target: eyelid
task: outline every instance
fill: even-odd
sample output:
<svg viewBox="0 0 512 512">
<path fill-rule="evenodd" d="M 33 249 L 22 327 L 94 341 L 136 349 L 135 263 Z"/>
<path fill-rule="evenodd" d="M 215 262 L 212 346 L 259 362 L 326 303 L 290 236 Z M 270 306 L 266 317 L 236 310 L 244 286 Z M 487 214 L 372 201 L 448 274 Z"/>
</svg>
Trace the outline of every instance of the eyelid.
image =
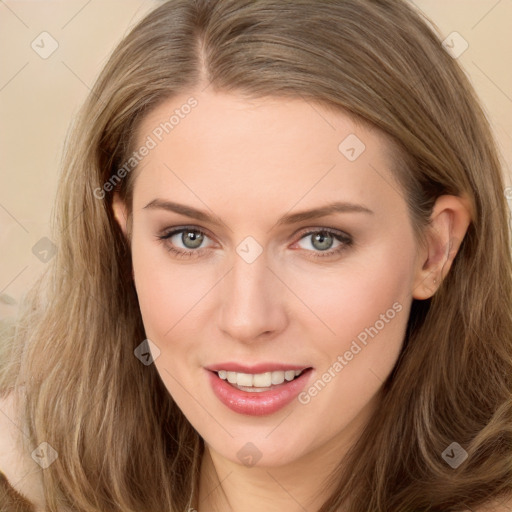
<svg viewBox="0 0 512 512">
<path fill-rule="evenodd" d="M 167 228 L 161 231 L 157 238 L 165 240 L 181 232 L 188 231 L 186 230 L 197 232 L 208 237 L 211 241 L 215 238 L 210 235 L 209 231 L 205 229 L 198 226 L 186 225 L 179 226 L 175 226 Z"/>
<path fill-rule="evenodd" d="M 320 232 L 326 232 L 333 235 L 337 236 L 341 238 L 352 239 L 351 235 L 341 230 L 334 228 L 322 226 L 315 226 L 311 228 L 303 228 L 297 232 L 294 236 L 300 239 L 305 236 Z"/>
<path fill-rule="evenodd" d="M 335 257 L 354 245 L 354 238 L 349 234 L 336 228 L 320 227 L 314 228 L 307 228 L 296 235 L 299 239 L 292 245 L 296 245 L 303 239 L 316 233 L 328 233 L 339 242 L 339 246 L 333 249 L 329 249 L 324 251 L 317 251 L 298 248 L 310 253 L 312 258 L 325 257 Z"/>
</svg>

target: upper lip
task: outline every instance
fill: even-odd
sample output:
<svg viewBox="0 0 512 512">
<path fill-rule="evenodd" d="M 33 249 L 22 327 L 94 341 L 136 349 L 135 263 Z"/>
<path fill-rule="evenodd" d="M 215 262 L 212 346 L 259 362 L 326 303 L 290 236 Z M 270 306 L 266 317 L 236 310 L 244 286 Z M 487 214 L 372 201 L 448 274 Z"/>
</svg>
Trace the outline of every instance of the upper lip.
<svg viewBox="0 0 512 512">
<path fill-rule="evenodd" d="M 216 372 L 223 370 L 240 373 L 257 374 L 275 371 L 300 370 L 304 370 L 310 368 L 310 366 L 304 365 L 297 365 L 278 363 L 261 363 L 250 365 L 233 362 L 222 363 L 216 364 L 205 367 L 208 370 Z"/>
</svg>

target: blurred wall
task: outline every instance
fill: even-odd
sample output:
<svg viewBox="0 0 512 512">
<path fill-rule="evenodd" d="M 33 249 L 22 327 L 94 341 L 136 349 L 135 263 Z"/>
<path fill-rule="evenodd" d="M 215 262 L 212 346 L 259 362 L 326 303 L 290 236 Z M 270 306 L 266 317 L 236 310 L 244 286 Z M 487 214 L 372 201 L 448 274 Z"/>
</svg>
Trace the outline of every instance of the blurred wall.
<svg viewBox="0 0 512 512">
<path fill-rule="evenodd" d="M 0 153 L 0 317 L 14 316 L 20 299 L 51 257 L 52 248 L 45 237 L 49 236 L 48 223 L 55 193 L 58 164 L 68 126 L 114 46 L 140 18 L 159 3 L 153 0 L 2 0 L 0 6 Z M 512 0 L 414 0 L 414 4 L 432 20 L 467 72 L 481 99 L 492 124 L 502 152 L 507 187 L 512 185 L 512 68 L 510 61 L 512 50 L 512 33 L 509 28 L 512 17 Z M 507 194 L 512 203 L 512 187 Z"/>
</svg>

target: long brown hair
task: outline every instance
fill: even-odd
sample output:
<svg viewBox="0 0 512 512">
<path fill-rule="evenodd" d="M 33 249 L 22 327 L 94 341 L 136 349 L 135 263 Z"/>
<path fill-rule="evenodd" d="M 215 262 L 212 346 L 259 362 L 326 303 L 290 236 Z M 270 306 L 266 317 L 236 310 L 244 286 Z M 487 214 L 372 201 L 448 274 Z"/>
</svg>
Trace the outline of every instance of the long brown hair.
<svg viewBox="0 0 512 512">
<path fill-rule="evenodd" d="M 3 373 L 2 389 L 18 391 L 23 398 L 23 418 L 34 446 L 45 440 L 60 454 L 43 473 L 48 511 L 66 507 L 81 511 L 185 512 L 193 503 L 204 444 L 166 390 L 153 365 L 144 367 L 132 353 L 145 337 L 131 272 L 130 249 L 113 216 L 111 182 L 130 208 L 134 172 L 113 181 L 134 150 L 134 136 L 142 118 L 160 102 L 201 85 L 253 97 L 298 97 L 342 111 L 386 133 L 395 148 L 396 173 L 420 241 L 437 197 L 445 193 L 470 197 L 473 218 L 452 267 L 436 294 L 426 301 L 413 300 L 403 351 L 382 392 L 382 403 L 353 448 L 332 476 L 336 488 L 319 512 L 334 512 L 350 500 L 350 512 L 387 511 L 445 511 L 473 507 L 511 492 L 512 468 L 512 266 L 506 201 L 499 160 L 488 122 L 463 71 L 422 17 L 403 0 L 169 0 L 145 17 L 116 48 L 82 109 L 68 141 L 53 222 L 53 239 L 59 250 L 31 294 L 15 336 L 13 354 Z M 468 459 L 455 470 L 442 458 L 442 452 L 455 441 L 468 452 Z"/>
</svg>

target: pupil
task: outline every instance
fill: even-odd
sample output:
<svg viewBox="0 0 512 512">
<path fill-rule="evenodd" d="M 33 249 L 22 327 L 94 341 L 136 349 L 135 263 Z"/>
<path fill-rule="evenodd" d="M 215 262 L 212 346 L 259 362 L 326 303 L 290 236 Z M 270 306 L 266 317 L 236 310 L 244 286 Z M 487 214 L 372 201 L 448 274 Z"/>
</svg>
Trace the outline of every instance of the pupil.
<svg viewBox="0 0 512 512">
<path fill-rule="evenodd" d="M 333 238 L 329 233 L 325 232 L 318 232 L 314 237 L 313 244 L 316 248 L 321 250 L 325 250 L 329 249 L 332 245 L 333 241 Z M 320 244 L 316 244 L 317 241 Z"/>
<path fill-rule="evenodd" d="M 203 238 L 203 235 L 197 232 L 192 231 L 188 231 L 188 232 L 182 234 L 182 240 L 185 246 L 191 248 L 196 248 L 200 246 L 202 242 Z"/>
</svg>

